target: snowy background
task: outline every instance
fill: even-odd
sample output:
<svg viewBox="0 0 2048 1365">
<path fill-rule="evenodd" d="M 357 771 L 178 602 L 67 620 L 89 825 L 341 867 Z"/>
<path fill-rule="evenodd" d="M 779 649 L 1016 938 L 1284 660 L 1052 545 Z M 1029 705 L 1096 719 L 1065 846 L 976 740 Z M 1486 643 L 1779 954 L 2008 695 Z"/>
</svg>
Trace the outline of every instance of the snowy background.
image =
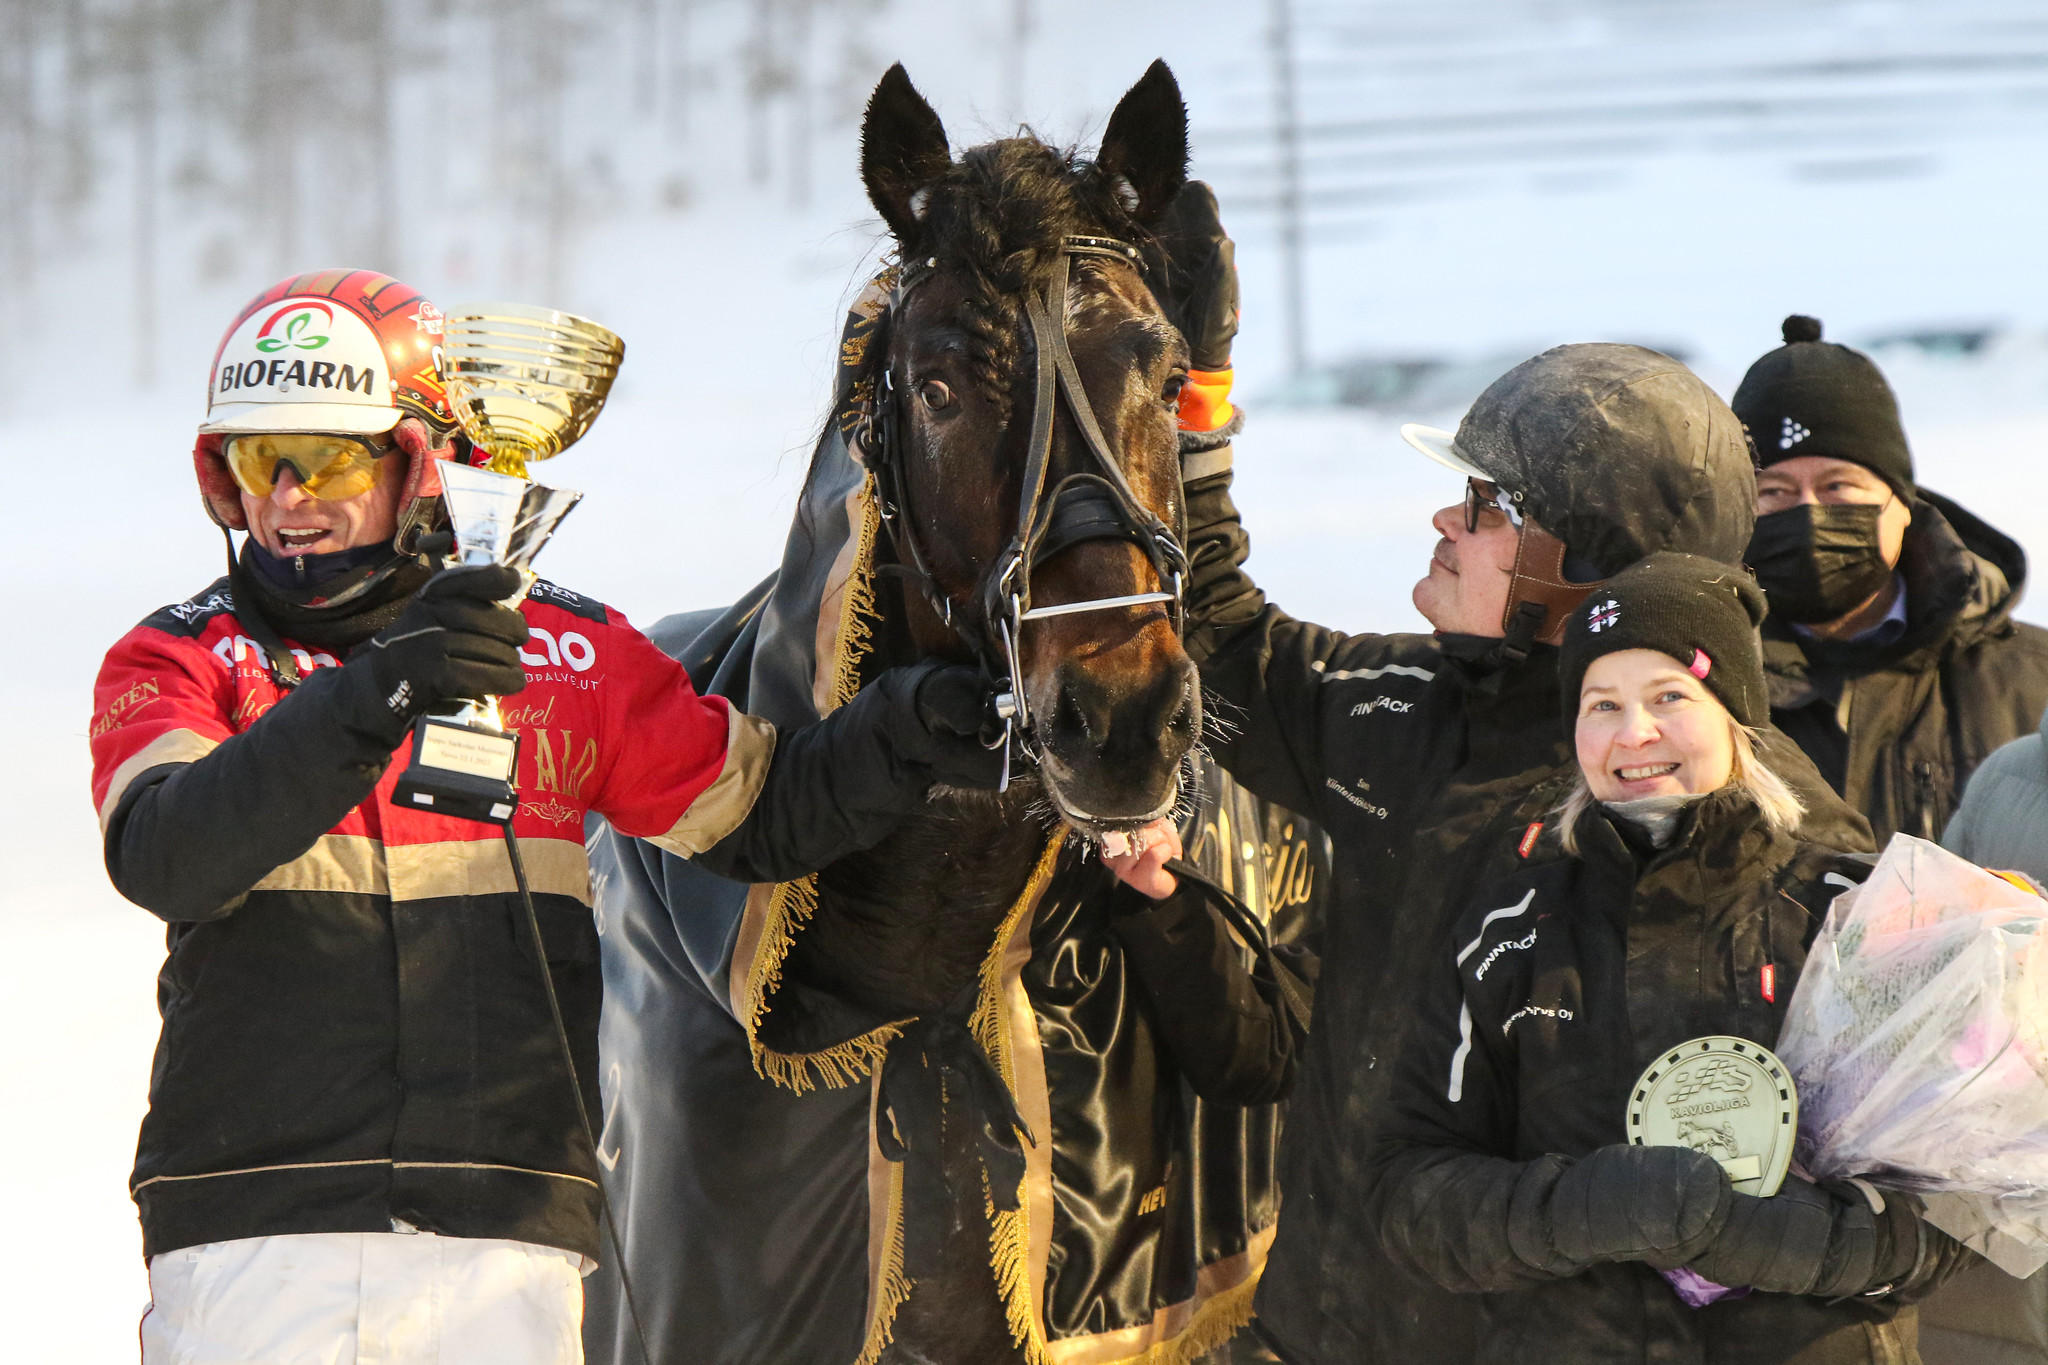
<svg viewBox="0 0 2048 1365">
<path fill-rule="evenodd" d="M 842 306 L 881 248 L 854 169 L 858 110 L 881 69 L 901 58 L 962 147 L 1027 121 L 1054 140 L 1091 143 L 1117 96 L 1155 55 L 1173 63 L 1192 110 L 1196 172 L 1218 185 L 1244 274 L 1242 497 L 1263 584 L 1294 611 L 1349 628 L 1415 628 L 1407 594 L 1429 551 L 1428 513 L 1459 489 L 1393 437 L 1401 419 L 1451 421 L 1488 377 L 1562 340 L 1633 339 L 1682 353 L 1725 393 L 1794 309 L 1823 316 L 1831 338 L 1872 343 L 1899 390 L 1923 479 L 2048 555 L 2048 278 L 2039 257 L 2048 202 L 2048 10 L 2034 0 L 1364 0 L 1291 6 L 1304 253 L 1300 372 L 1291 372 L 1271 1 L 951 0 L 6 0 L 0 7 L 0 459 L 15 507 L 2 543 L 17 610 L 0 661 L 16 776 L 0 796 L 0 1171 L 0 1310 L 9 1361 L 130 1361 L 145 1287 L 125 1178 L 147 1083 L 161 927 L 106 888 L 89 799 L 84 731 L 99 656 L 135 620 L 216 576 L 222 548 L 198 505 L 187 456 L 218 334 L 245 299 L 284 274 L 344 263 L 395 272 L 446 304 L 505 296 L 589 313 L 628 338 L 628 362 L 609 411 L 546 477 L 590 493 L 542 561 L 548 573 L 642 619 L 726 600 L 773 568 L 815 423 Z"/>
</svg>

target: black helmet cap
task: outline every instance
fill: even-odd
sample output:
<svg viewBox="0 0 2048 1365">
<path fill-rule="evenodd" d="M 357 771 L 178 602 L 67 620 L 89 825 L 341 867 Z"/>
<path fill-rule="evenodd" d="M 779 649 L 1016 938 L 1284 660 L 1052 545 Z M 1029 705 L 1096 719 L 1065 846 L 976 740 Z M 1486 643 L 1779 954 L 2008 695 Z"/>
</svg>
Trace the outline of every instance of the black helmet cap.
<svg viewBox="0 0 2048 1365">
<path fill-rule="evenodd" d="M 1513 368 L 1488 387 L 1463 418 L 1455 438 L 1455 452 L 1519 498 L 1522 510 L 1564 543 L 1573 558 L 1607 576 L 1657 550 L 1677 551 L 1739 563 L 1751 537 L 1755 513 L 1754 464 L 1742 427 L 1726 403 L 1681 362 L 1643 347 L 1609 342 L 1556 346 Z"/>
</svg>

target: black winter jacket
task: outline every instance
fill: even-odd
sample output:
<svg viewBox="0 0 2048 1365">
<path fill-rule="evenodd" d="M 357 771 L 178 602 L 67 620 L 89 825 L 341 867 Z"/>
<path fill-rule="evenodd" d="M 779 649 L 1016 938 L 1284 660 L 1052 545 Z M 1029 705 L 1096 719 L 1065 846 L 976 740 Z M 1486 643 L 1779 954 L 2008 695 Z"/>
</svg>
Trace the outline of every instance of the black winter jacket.
<svg viewBox="0 0 2048 1365">
<path fill-rule="evenodd" d="M 1623 837 L 1603 812 L 1581 822 L 1579 858 L 1553 851 L 1549 837 L 1527 866 L 1467 900 L 1450 939 L 1439 944 L 1422 994 L 1421 1017 L 1396 1066 L 1388 1114 L 1370 1154 L 1370 1216 L 1393 1255 L 1451 1289 L 1483 1293 L 1478 1361 L 1486 1365 L 1650 1365 L 1878 1365 L 1917 1361 L 1911 1300 L 1972 1256 L 1944 1234 L 1920 1223 L 1916 1263 L 1891 1295 L 1840 1300 L 1760 1292 L 1693 1310 L 1652 1269 L 1638 1262 L 1605 1263 L 1564 1279 L 1531 1263 L 1529 1250 L 1549 1241 L 1530 1189 L 1597 1148 L 1626 1141 L 1626 1110 L 1634 1081 L 1669 1046 L 1716 1033 L 1774 1044 L 1809 944 L 1835 894 L 1867 876 L 1870 862 L 1770 830 L 1747 795 L 1730 787 L 1688 810 L 1670 847 L 1660 851 Z M 1915 1220 L 1894 1210 L 1907 1237 Z"/>
<path fill-rule="evenodd" d="M 1830 643 L 1801 637 L 1787 624 L 1767 619 L 1764 630 L 1773 722 L 1806 751 L 1832 786 L 1869 819 L 1881 846 L 1896 831 L 1938 841 L 1970 775 L 1988 754 L 2008 741 L 2034 732 L 2048 699 L 2048 631 L 2011 620 L 2024 588 L 2027 558 L 2016 543 L 1945 497 L 1921 490 L 1901 561 L 1907 600 L 1907 634 L 1888 646 Z"/>
<path fill-rule="evenodd" d="M 91 737 L 108 872 L 122 894 L 170 923 L 158 997 L 163 1023 L 131 1188 L 142 1216 L 145 1256 L 195 1244 L 266 1235 L 392 1229 L 394 1219 L 446 1235 L 516 1239 L 598 1256 L 598 1167 L 580 1125 L 541 978 L 543 959 L 560 1001 L 587 1112 L 599 1114 L 597 1041 L 601 983 L 582 822 L 591 810 L 717 870 L 769 880 L 876 843 L 931 784 L 887 744 L 880 688 L 865 720 L 847 706 L 826 722 L 785 734 L 693 688 L 687 673 L 606 606 L 540 580 L 519 607 L 530 627 L 527 686 L 506 704 L 506 727 L 519 735 L 516 829 L 542 938 L 537 953 L 497 828 L 401 806 L 392 791 L 410 756 L 409 725 L 387 705 L 363 646 L 346 659 L 285 637 L 306 677 L 284 693 L 226 579 L 153 615 L 110 650 L 98 681 Z"/>
<path fill-rule="evenodd" d="M 1363 1214 L 1367 1150 L 1383 1109 L 1391 1063 L 1413 1016 L 1414 992 L 1454 914 L 1474 888 L 1511 871 L 1574 779 L 1571 737 L 1560 712 L 1555 649 L 1540 647 L 1517 664 L 1497 660 L 1494 640 L 1426 635 L 1348 635 L 1296 620 L 1271 605 L 1240 568 L 1250 550 L 1223 473 L 1189 483 L 1191 651 L 1222 721 L 1209 741 L 1218 760 L 1252 793 L 1315 819 L 1332 839 L 1333 871 L 1315 1012 L 1280 1154 L 1285 1207 L 1258 1303 L 1259 1331 L 1293 1365 L 1466 1365 L 1473 1349 L 1470 1306 L 1385 1256 Z M 1766 731 L 1765 754 L 1815 811 L 1809 827 L 1838 847 L 1868 848 L 1868 833 L 1784 737 Z"/>
</svg>

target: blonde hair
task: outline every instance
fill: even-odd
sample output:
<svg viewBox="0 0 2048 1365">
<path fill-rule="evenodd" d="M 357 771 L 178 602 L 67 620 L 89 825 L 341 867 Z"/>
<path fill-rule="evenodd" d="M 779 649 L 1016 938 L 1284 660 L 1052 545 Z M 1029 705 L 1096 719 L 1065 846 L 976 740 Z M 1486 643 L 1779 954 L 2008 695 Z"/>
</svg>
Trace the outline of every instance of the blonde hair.
<svg viewBox="0 0 2048 1365">
<path fill-rule="evenodd" d="M 1757 753 L 1758 732 L 1729 716 L 1731 733 L 1732 763 L 1728 785 L 1740 787 L 1756 802 L 1766 824 L 1774 831 L 1789 834 L 1797 831 L 1807 810 L 1803 802 Z M 1577 856 L 1580 851 L 1577 838 L 1579 820 L 1598 803 L 1581 768 L 1572 791 L 1555 809 L 1560 844 L 1569 855 Z"/>
</svg>

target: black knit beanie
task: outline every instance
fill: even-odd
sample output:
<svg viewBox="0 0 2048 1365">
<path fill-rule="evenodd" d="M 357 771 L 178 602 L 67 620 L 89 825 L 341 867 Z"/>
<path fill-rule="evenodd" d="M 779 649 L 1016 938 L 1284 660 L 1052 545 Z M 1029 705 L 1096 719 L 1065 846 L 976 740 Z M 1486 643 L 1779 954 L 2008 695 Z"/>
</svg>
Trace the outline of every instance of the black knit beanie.
<svg viewBox="0 0 2048 1365">
<path fill-rule="evenodd" d="M 1766 612 L 1765 597 L 1746 570 L 1694 555 L 1662 551 L 1637 562 L 1591 593 L 1573 612 L 1561 643 L 1560 666 L 1564 715 L 1569 723 L 1577 717 L 1584 675 L 1593 661 L 1605 655 L 1631 649 L 1652 649 L 1670 656 L 1700 679 L 1740 723 L 1754 727 L 1768 721 L 1768 705 L 1758 628 Z"/>
<path fill-rule="evenodd" d="M 1759 468 L 1801 456 L 1822 456 L 1854 462 L 1881 476 L 1900 496 L 1910 496 L 1914 487 L 1913 465 L 1893 391 L 1871 358 L 1849 347 L 1823 340 L 1820 320 L 1797 314 L 1785 318 L 1781 331 L 1786 344 L 1765 354 L 1750 367 L 1730 403 L 1754 444 Z"/>
</svg>

